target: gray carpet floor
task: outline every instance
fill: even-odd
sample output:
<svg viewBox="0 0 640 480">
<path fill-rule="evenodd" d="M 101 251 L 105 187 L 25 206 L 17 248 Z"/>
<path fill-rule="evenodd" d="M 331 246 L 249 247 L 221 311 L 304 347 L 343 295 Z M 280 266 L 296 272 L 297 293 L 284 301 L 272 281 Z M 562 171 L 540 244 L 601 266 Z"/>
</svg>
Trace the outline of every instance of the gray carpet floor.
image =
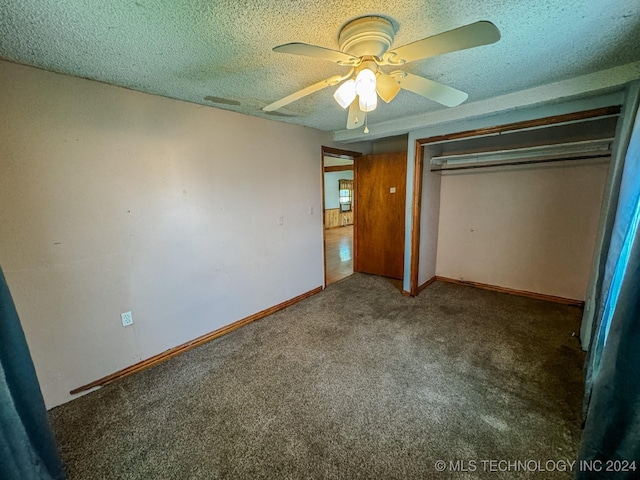
<svg viewBox="0 0 640 480">
<path fill-rule="evenodd" d="M 580 437 L 583 353 L 572 333 L 578 331 L 581 309 L 436 281 L 415 298 L 403 297 L 391 283 L 380 277 L 356 274 L 306 300 L 155 367 L 123 379 L 50 411 L 50 417 L 70 479 L 349 478 L 374 478 L 379 479 L 572 478 L 571 473 L 554 471 L 548 461 L 575 460 Z M 526 462 L 542 461 L 542 473 L 488 461 Z M 443 473 L 436 469 L 438 459 L 447 462 Z"/>
</svg>

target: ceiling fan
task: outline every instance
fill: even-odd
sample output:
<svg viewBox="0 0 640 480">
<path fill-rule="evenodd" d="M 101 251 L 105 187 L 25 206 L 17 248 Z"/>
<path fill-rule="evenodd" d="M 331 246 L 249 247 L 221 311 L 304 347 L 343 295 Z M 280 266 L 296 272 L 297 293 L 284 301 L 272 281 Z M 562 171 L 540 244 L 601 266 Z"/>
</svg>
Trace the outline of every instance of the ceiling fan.
<svg viewBox="0 0 640 480">
<path fill-rule="evenodd" d="M 366 113 L 376 109 L 378 96 L 386 103 L 391 102 L 402 88 L 450 107 L 459 105 L 469 97 L 466 93 L 434 81 L 397 69 L 385 73 L 382 67 L 400 67 L 407 63 L 447 53 L 493 43 L 500 39 L 500 32 L 495 25 L 487 21 L 480 21 L 416 41 L 390 50 L 395 36 L 395 29 L 388 19 L 375 16 L 364 16 L 349 22 L 341 30 L 339 36 L 340 51 L 319 46 L 296 42 L 273 47 L 274 52 L 286 53 L 328 60 L 351 69 L 344 75 L 336 75 L 311 85 L 264 107 L 263 111 L 272 112 L 321 89 L 343 83 L 334 94 L 336 101 L 345 109 L 349 107 L 347 129 L 359 128 L 364 123 L 367 134 Z"/>
</svg>

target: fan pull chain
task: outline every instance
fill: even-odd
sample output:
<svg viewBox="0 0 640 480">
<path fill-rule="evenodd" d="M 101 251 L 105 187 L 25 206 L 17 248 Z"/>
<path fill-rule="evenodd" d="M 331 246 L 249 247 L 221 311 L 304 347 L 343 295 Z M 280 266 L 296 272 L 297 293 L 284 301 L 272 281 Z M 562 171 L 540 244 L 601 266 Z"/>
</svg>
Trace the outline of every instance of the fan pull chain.
<svg viewBox="0 0 640 480">
<path fill-rule="evenodd" d="M 369 131 L 367 123 L 367 112 L 364 112 L 365 120 L 365 124 L 364 133 L 369 133 Z"/>
</svg>

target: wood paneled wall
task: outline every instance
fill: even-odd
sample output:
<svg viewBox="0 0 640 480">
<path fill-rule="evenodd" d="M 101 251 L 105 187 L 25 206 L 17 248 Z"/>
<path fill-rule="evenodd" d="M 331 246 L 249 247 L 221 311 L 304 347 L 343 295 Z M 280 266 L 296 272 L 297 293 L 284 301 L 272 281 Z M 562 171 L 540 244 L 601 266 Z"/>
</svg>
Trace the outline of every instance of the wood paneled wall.
<svg viewBox="0 0 640 480">
<path fill-rule="evenodd" d="M 334 209 L 325 209 L 325 229 L 349 225 L 353 225 L 353 211 L 345 212 L 340 212 L 339 208 Z"/>
</svg>

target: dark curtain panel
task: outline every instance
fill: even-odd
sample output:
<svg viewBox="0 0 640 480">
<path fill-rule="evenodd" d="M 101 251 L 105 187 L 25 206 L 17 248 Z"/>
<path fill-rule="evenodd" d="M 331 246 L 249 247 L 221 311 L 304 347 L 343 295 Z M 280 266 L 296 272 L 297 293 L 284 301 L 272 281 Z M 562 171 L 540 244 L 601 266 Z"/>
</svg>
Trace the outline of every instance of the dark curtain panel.
<svg viewBox="0 0 640 480">
<path fill-rule="evenodd" d="M 0 479 L 9 480 L 64 479 L 64 471 L 59 457 L 35 371 L 22 328 L 3 273 L 0 268 Z"/>
<path fill-rule="evenodd" d="M 576 478 L 581 479 L 604 478 L 640 478 L 640 237 L 638 230 L 640 219 L 640 123 L 637 118 L 625 159 L 615 220 L 607 258 L 603 283 L 608 289 L 602 293 L 587 363 L 585 403 L 586 417 Z"/>
<path fill-rule="evenodd" d="M 586 294 L 586 300 L 580 332 L 581 347 L 585 350 L 589 350 L 593 337 L 593 331 L 597 328 L 598 316 L 598 310 L 603 296 L 609 289 L 609 285 L 604 283 L 604 271 L 611 240 L 618 202 L 625 159 L 633 131 L 634 124 L 640 102 L 640 80 L 627 85 L 621 115 L 618 119 L 612 153 L 607 183 L 602 201 L 601 220 L 596 240 L 596 250 L 594 254 L 588 288 Z"/>
</svg>

